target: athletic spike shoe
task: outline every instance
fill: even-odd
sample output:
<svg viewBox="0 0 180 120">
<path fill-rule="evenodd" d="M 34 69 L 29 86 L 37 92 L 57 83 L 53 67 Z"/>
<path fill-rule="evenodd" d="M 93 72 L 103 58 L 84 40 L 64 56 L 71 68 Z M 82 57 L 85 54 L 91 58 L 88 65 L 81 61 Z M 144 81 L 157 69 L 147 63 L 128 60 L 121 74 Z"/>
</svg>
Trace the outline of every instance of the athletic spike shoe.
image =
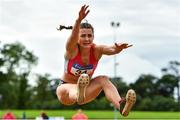
<svg viewBox="0 0 180 120">
<path fill-rule="evenodd" d="M 81 74 L 78 80 L 77 85 L 77 103 L 83 103 L 85 98 L 85 94 L 86 88 L 88 85 L 90 81 L 88 74 Z"/>
<path fill-rule="evenodd" d="M 123 102 L 119 101 L 121 102 L 119 103 L 124 103 L 125 102 L 124 108 L 122 109 L 120 109 L 120 113 L 124 116 L 127 117 L 125 116 L 129 116 L 128 115 L 131 110 L 131 109 L 135 103 L 136 101 L 136 94 L 134 90 L 130 89 L 130 91 L 129 89 L 126 95 L 126 99 L 124 100 L 121 101 Z"/>
</svg>

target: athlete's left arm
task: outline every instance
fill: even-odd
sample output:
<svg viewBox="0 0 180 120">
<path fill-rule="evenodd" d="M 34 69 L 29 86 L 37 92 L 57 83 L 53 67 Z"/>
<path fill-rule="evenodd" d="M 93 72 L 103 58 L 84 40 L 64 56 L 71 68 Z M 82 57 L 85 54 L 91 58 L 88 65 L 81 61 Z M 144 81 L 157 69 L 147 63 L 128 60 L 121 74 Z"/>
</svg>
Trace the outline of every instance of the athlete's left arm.
<svg viewBox="0 0 180 120">
<path fill-rule="evenodd" d="M 122 50 L 128 48 L 132 46 L 133 45 L 129 45 L 128 43 L 115 43 L 114 45 L 110 46 L 104 45 L 100 45 L 100 47 L 99 45 L 102 56 L 103 54 L 106 55 L 112 55 L 120 53 Z"/>
</svg>

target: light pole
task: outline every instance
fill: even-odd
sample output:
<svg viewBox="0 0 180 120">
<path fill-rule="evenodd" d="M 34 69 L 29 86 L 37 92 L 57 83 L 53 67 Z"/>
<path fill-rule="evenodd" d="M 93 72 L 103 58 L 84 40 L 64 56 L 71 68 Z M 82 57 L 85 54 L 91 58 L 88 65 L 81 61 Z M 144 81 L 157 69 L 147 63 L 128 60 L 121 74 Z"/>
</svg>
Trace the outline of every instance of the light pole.
<svg viewBox="0 0 180 120">
<path fill-rule="evenodd" d="M 119 26 L 120 28 L 120 22 L 116 22 L 112 21 L 111 24 L 112 29 L 113 27 L 113 36 L 114 44 L 116 41 L 116 31 Z M 114 55 L 114 79 L 116 79 L 117 75 L 117 68 L 116 55 Z M 114 107 L 114 120 L 117 120 L 117 110 L 115 106 Z"/>
</svg>

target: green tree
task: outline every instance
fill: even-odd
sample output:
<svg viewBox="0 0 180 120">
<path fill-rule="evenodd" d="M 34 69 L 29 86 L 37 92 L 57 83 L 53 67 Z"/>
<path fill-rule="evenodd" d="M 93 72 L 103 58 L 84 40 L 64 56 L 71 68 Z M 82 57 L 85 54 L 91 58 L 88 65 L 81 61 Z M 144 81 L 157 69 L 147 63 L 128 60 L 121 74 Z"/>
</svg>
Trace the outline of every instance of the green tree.
<svg viewBox="0 0 180 120">
<path fill-rule="evenodd" d="M 28 72 L 31 70 L 32 65 L 36 65 L 37 63 L 37 57 L 33 55 L 33 53 L 27 50 L 26 51 L 25 45 L 24 47 L 21 43 L 17 42 L 14 42 L 16 43 L 9 44 L 5 44 L 1 50 L 2 58 L 3 61 L 5 61 L 4 63 L 6 71 L 14 71 L 18 74 L 19 72 L 19 74 L 23 72 L 27 73 Z"/>
<path fill-rule="evenodd" d="M 18 92 L 18 99 L 17 103 L 18 101 L 17 108 L 20 109 L 25 109 L 30 105 L 28 104 L 30 99 L 31 99 L 32 93 L 32 88 L 28 83 L 28 73 L 23 73 L 25 74 L 20 75 L 18 79 L 19 80 L 18 85 L 18 89 L 19 87 Z"/>
<path fill-rule="evenodd" d="M 25 103 L 26 99 L 24 97 L 27 92 L 29 86 L 27 80 L 28 82 L 27 76 L 28 76 L 31 70 L 32 66 L 37 64 L 37 57 L 33 55 L 33 53 L 27 50 L 21 43 L 17 42 L 9 44 L 4 44 L 0 49 L 0 71 L 1 75 L 0 78 L 2 78 L 0 82 L 1 83 L 0 90 L 1 90 L 0 93 L 2 97 L 1 101 L 2 105 L 2 108 L 20 108 L 21 105 L 19 104 L 23 104 L 22 107 L 25 107 Z M 26 77 L 21 77 L 25 75 Z"/>
<path fill-rule="evenodd" d="M 142 103 L 142 101 L 146 102 L 144 103 L 145 105 L 148 101 L 150 96 L 151 97 L 154 96 L 154 95 L 156 91 L 155 84 L 158 79 L 155 76 L 151 75 L 147 74 L 149 75 L 144 75 L 144 74 L 142 75 L 137 79 L 135 83 L 131 83 L 130 86 L 132 88 L 136 91 L 137 95 L 137 99 L 135 108 L 137 108 L 138 109 L 140 105 L 142 105 L 141 101 Z M 145 111 L 146 109 L 141 106 L 140 108 L 143 108 Z M 142 100 L 144 99 L 146 98 L 146 100 Z"/>
<path fill-rule="evenodd" d="M 130 84 L 131 87 L 136 90 L 137 93 L 142 97 L 144 97 L 153 96 L 156 90 L 155 85 L 156 81 L 158 80 L 155 76 L 151 75 L 141 75 L 136 81 L 134 84 Z"/>
<path fill-rule="evenodd" d="M 153 111 L 174 111 L 178 108 L 176 107 L 177 105 L 174 100 L 173 98 L 165 97 L 160 95 L 156 95 L 152 97 L 152 101 L 153 101 L 155 102 L 151 102 L 151 107 Z"/>
<path fill-rule="evenodd" d="M 180 62 L 178 61 L 170 61 L 167 67 L 162 69 L 162 72 L 164 72 L 164 74 L 169 74 L 174 75 L 176 79 L 174 80 L 177 82 L 175 86 L 176 88 L 177 86 L 177 92 L 178 102 L 180 105 L 180 72 L 179 74 L 180 68 Z"/>
<path fill-rule="evenodd" d="M 177 82 L 178 84 L 176 77 L 174 75 L 168 74 L 163 75 L 157 82 L 156 85 L 156 93 L 157 95 L 161 95 L 165 97 L 175 98 L 174 97 L 174 93 L 173 95 L 174 91 L 174 89 L 177 85 Z"/>
<path fill-rule="evenodd" d="M 51 91 L 51 87 L 50 82 L 51 82 L 49 77 L 51 76 L 47 74 L 43 75 L 38 75 L 37 78 L 37 82 L 36 80 L 37 85 L 35 86 L 33 92 L 34 90 L 33 100 L 32 100 L 34 105 L 33 108 L 48 108 L 51 106 L 47 106 L 46 102 L 47 103 L 49 101 L 54 100 L 54 99 L 53 95 Z"/>
</svg>

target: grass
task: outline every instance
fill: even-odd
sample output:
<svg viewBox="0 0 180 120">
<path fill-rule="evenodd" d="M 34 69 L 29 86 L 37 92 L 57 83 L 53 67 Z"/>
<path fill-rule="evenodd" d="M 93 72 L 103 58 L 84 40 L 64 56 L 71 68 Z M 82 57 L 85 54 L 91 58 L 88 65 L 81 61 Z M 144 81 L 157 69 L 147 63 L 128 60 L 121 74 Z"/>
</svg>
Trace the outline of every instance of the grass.
<svg viewBox="0 0 180 120">
<path fill-rule="evenodd" d="M 138 111 L 134 111 L 130 113 L 128 117 L 122 117 L 117 111 L 117 115 L 118 119 L 151 119 L 159 119 L 157 120 L 164 119 L 171 119 L 176 120 L 180 119 L 180 112 L 146 112 Z M 22 115 L 24 111 L 26 114 L 26 118 L 31 118 L 33 119 L 37 117 L 38 116 L 40 116 L 41 112 L 46 112 L 48 116 L 52 117 L 59 116 L 64 116 L 64 118 L 69 119 L 73 116 L 72 115 L 76 113 L 76 111 L 74 110 L 11 110 L 17 118 L 22 118 Z M 93 111 L 88 110 L 84 110 L 84 113 L 91 119 L 113 119 L 114 117 L 114 112 L 112 111 L 104 111 L 106 110 L 101 111 L 97 111 L 93 110 Z M 8 111 L 4 110 L 1 110 L 0 113 L 0 117 L 6 112 Z"/>
</svg>

